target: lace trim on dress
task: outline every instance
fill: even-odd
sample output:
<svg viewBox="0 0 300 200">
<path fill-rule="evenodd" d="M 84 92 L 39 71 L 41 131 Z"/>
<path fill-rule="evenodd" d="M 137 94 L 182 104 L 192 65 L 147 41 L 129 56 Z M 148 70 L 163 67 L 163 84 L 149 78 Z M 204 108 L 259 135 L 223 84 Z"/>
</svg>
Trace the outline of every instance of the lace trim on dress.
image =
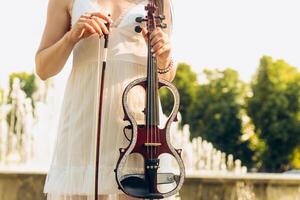
<svg viewBox="0 0 300 200">
<path fill-rule="evenodd" d="M 123 20 L 124 16 L 126 16 L 129 12 L 129 11 L 140 3 L 146 0 L 134 0 L 132 4 L 124 9 L 123 10 L 114 22 L 112 26 L 113 27 L 118 27 L 119 25 Z"/>
<path fill-rule="evenodd" d="M 128 6 L 124 9 L 123 10 L 114 22 L 112 26 L 113 27 L 115 28 L 119 26 L 119 25 L 123 20 L 124 16 L 126 16 L 131 9 L 138 5 L 142 2 L 147 1 L 145 0 L 133 0 L 133 2 Z M 69 10 L 71 18 L 73 17 L 74 5 L 77 3 L 75 2 L 80 0 L 72 0 L 71 5 L 70 5 L 68 10 Z M 92 3 L 98 7 L 102 7 L 101 6 L 96 0 L 88 0 Z M 72 28 L 72 22 L 71 20 L 70 25 Z"/>
</svg>

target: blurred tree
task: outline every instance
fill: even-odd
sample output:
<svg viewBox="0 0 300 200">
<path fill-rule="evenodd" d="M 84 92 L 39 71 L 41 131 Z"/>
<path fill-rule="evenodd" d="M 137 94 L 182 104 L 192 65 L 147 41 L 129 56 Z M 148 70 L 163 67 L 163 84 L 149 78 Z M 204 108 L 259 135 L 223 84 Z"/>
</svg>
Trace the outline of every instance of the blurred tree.
<svg viewBox="0 0 300 200">
<path fill-rule="evenodd" d="M 241 159 L 244 165 L 251 166 L 252 152 L 249 147 L 248 141 L 243 141 L 242 138 L 242 112 L 241 114 L 243 96 L 245 89 L 245 84 L 239 80 L 238 73 L 230 68 L 223 71 L 217 70 L 205 70 L 204 72 L 209 83 L 201 85 L 198 89 L 195 103 L 192 106 L 189 121 L 191 133 L 191 137 L 196 137 L 201 136 L 205 139 L 213 143 L 215 147 L 227 153 L 233 154 L 237 158 Z"/>
<path fill-rule="evenodd" d="M 291 162 L 291 167 L 296 169 L 300 169 L 300 145 L 298 145 L 294 150 L 292 154 L 291 154 L 289 159 Z"/>
<path fill-rule="evenodd" d="M 189 114 L 191 107 L 195 101 L 197 90 L 198 85 L 197 78 L 197 73 L 193 72 L 191 68 L 188 64 L 184 63 L 179 63 L 177 67 L 177 71 L 176 76 L 173 81 L 173 83 L 177 88 L 179 92 L 180 96 L 180 105 L 179 112 L 181 113 L 182 119 L 181 123 L 181 127 L 185 124 L 189 124 Z M 161 103 L 163 108 L 164 112 L 168 114 L 170 113 L 173 107 L 172 95 L 171 94 L 167 89 L 161 89 L 160 92 Z"/>
<path fill-rule="evenodd" d="M 253 94 L 247 99 L 247 111 L 255 126 L 255 131 L 260 139 L 264 140 L 264 148 L 261 155 L 262 166 L 261 170 L 266 171 L 282 171 L 288 169 L 291 165 L 293 158 L 293 154 L 297 154 L 296 148 L 299 143 L 300 135 L 300 75 L 296 68 L 289 65 L 285 62 L 283 60 L 273 61 L 271 57 L 266 57 L 266 56 L 261 59 L 258 71 L 251 84 Z"/>
</svg>

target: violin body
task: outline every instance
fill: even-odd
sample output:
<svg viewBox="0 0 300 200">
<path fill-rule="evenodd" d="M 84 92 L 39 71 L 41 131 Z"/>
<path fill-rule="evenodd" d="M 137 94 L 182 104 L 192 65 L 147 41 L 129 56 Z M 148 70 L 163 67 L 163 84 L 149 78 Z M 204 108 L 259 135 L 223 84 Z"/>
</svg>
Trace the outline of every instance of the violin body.
<svg viewBox="0 0 300 200">
<path fill-rule="evenodd" d="M 179 107 L 179 93 L 175 86 L 169 82 L 164 80 L 159 80 L 159 86 L 168 88 L 172 92 L 174 99 L 174 105 L 171 113 L 163 129 L 160 129 L 156 126 L 149 127 L 154 131 L 158 132 L 156 140 L 161 142 L 161 144 L 153 154 L 152 158 L 149 160 L 149 155 L 145 144 L 150 143 L 147 140 L 147 126 L 142 126 L 137 124 L 133 116 L 129 111 L 127 100 L 128 92 L 134 87 L 139 85 L 145 88 L 147 82 L 146 78 L 140 78 L 130 83 L 126 88 L 123 94 L 123 107 L 125 115 L 124 120 L 128 120 L 130 122 L 132 130 L 132 137 L 129 146 L 125 148 L 120 148 L 120 155 L 115 172 L 117 182 L 120 189 L 127 194 L 138 198 L 161 199 L 176 194 L 183 185 L 185 173 L 184 164 L 181 158 L 181 149 L 175 149 L 170 143 L 170 127 L 172 122 L 176 120 Z M 177 187 L 165 194 L 159 193 L 157 189 L 157 175 L 152 172 L 157 172 L 157 167 L 159 164 L 158 156 L 164 153 L 172 154 L 178 162 L 180 170 L 180 174 L 179 178 L 170 176 L 167 178 L 173 178 L 177 183 Z M 136 176 L 131 180 L 125 180 L 129 176 L 123 177 L 121 172 L 122 172 L 129 155 L 137 152 L 143 156 L 145 164 L 145 176 Z M 154 185 L 153 191 L 150 191 L 145 187 L 146 179 L 151 180 Z M 134 182 L 137 182 L 135 187 L 139 187 L 139 191 L 133 194 L 132 190 L 134 190 Z M 136 180 L 140 177 L 145 180 Z M 134 181 L 131 183 L 126 183 L 129 181 Z"/>
<path fill-rule="evenodd" d="M 124 148 L 120 148 L 120 155 L 115 170 L 115 175 L 117 183 L 120 189 L 126 194 L 133 197 L 147 199 L 162 199 L 176 194 L 183 185 L 185 174 L 184 164 L 181 158 L 181 149 L 175 149 L 170 142 L 170 128 L 173 121 L 177 121 L 177 115 L 179 107 L 179 95 L 178 91 L 174 85 L 167 81 L 158 79 L 157 75 L 155 59 L 150 50 L 150 41 L 148 41 L 148 66 L 147 77 L 137 79 L 130 83 L 124 90 L 122 98 L 122 103 L 124 114 L 124 121 L 128 121 L 130 125 L 124 128 L 131 130 L 132 134 L 128 146 Z M 137 123 L 129 109 L 128 102 L 128 95 L 131 89 L 136 86 L 140 86 L 144 88 L 146 92 L 146 107 L 144 111 L 146 117 L 145 124 L 141 125 Z M 164 87 L 171 91 L 174 99 L 174 103 L 172 111 L 168 119 L 163 128 L 159 128 L 158 95 L 158 90 L 163 87 Z M 125 168 L 126 162 L 131 154 L 136 154 L 136 153 L 141 155 L 143 159 L 144 172 L 139 174 L 134 173 L 128 174 L 123 174 Z M 167 154 L 172 156 L 177 161 L 179 172 L 178 174 L 168 173 L 158 173 L 158 169 L 160 166 L 160 160 L 159 156 L 163 154 Z M 153 14 L 155 10 L 155 6 L 151 1 L 146 8 L 148 14 L 146 19 L 148 22 L 148 30 L 150 34 L 156 26 L 155 22 L 157 18 Z M 167 192 L 161 193 L 158 188 L 159 184 L 173 184 L 174 186 Z"/>
</svg>

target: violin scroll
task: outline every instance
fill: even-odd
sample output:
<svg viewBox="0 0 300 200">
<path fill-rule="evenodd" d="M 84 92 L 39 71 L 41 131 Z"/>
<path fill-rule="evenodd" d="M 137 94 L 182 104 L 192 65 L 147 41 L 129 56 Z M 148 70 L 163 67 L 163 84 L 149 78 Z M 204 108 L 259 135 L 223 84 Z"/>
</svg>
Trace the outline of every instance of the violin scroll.
<svg viewBox="0 0 300 200">
<path fill-rule="evenodd" d="M 167 28 L 167 24 L 163 23 L 163 20 L 165 20 L 165 16 L 161 14 L 160 15 L 154 16 L 153 17 L 153 21 L 154 27 L 159 27 L 163 29 Z M 149 26 L 149 20 L 150 20 L 148 16 L 144 17 L 138 17 L 134 20 L 138 23 L 147 22 Z M 140 33 L 142 30 L 143 29 L 139 26 L 136 26 L 135 28 L 135 32 Z M 149 10 L 150 6 L 151 5 L 149 5 L 144 8 L 147 10 Z M 153 8 L 151 8 L 152 10 L 153 12 Z"/>
</svg>

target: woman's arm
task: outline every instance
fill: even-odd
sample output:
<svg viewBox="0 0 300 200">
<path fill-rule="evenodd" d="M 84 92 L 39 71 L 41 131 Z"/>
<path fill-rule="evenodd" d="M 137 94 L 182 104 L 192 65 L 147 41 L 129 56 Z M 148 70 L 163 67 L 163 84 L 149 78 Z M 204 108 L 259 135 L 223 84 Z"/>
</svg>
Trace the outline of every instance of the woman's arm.
<svg viewBox="0 0 300 200">
<path fill-rule="evenodd" d="M 78 41 L 91 35 L 97 33 L 101 35 L 104 33 L 108 33 L 108 31 L 104 25 L 104 23 L 108 21 L 111 22 L 111 19 L 107 16 L 101 13 L 87 13 L 81 16 L 72 29 L 70 29 L 71 23 L 71 18 L 69 12 L 73 0 L 49 0 L 46 24 L 40 45 L 36 53 L 35 59 L 36 65 L 36 73 L 43 81 L 55 75 L 61 71 L 65 64 L 68 58 L 71 53 L 74 46 Z"/>
<path fill-rule="evenodd" d="M 36 65 L 36 73 L 43 81 L 54 75 L 60 72 L 68 58 L 73 48 L 74 44 L 70 39 L 69 34 L 64 34 L 69 31 L 70 23 L 70 17 L 68 13 L 68 7 L 71 0 L 50 0 L 48 4 L 47 17 L 46 23 L 44 31 L 40 45 L 36 53 L 35 59 Z"/>
</svg>

